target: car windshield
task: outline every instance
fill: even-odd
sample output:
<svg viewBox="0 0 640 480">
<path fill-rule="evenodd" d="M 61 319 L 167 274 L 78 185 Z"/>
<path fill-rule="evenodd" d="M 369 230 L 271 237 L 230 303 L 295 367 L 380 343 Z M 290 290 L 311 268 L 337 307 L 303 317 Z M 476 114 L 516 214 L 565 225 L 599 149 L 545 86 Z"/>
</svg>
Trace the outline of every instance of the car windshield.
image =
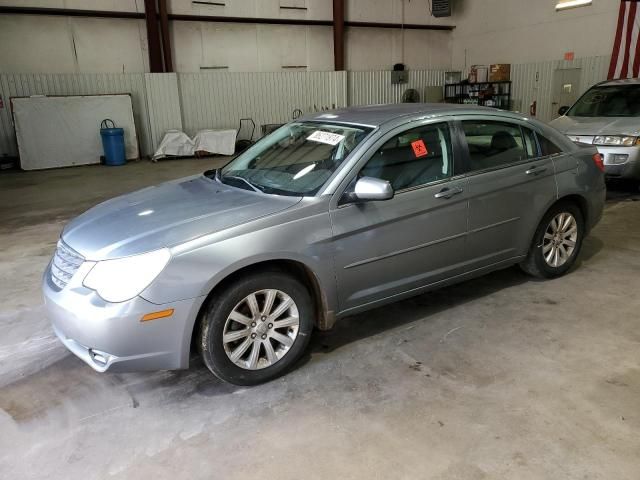
<svg viewBox="0 0 640 480">
<path fill-rule="evenodd" d="M 273 194 L 295 196 L 312 196 L 316 194 L 358 144 L 371 132 L 370 128 L 311 122 L 294 122 L 280 128 L 258 142 L 223 168 L 219 173 L 219 181 L 234 186 Z"/>
<path fill-rule="evenodd" d="M 635 117 L 640 115 L 640 85 L 623 85 L 619 86 L 609 86 L 595 87 L 588 91 L 567 113 L 568 116 L 585 117 Z"/>
</svg>

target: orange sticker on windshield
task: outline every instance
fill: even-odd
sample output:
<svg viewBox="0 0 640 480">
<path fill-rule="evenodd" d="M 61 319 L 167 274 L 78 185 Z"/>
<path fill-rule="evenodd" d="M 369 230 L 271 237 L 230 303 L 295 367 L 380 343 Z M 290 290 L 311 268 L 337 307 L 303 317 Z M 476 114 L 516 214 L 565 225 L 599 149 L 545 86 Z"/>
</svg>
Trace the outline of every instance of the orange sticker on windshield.
<svg viewBox="0 0 640 480">
<path fill-rule="evenodd" d="M 427 155 L 428 151 L 425 145 L 423 140 L 418 140 L 411 143 L 416 159 Z"/>
</svg>

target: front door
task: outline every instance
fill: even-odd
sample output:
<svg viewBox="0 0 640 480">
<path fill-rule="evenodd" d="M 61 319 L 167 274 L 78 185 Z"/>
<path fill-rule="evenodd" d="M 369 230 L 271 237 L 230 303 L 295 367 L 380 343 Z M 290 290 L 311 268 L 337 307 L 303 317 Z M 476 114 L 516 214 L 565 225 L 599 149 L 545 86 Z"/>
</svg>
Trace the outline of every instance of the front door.
<svg viewBox="0 0 640 480">
<path fill-rule="evenodd" d="M 335 246 L 335 264 L 341 312 L 405 295 L 427 285 L 460 273 L 464 250 L 467 220 L 467 192 L 464 178 L 454 174 L 455 162 L 449 123 L 423 124 L 418 126 L 414 123 L 391 132 L 369 151 L 353 172 L 351 185 L 362 176 L 373 177 L 390 181 L 396 195 L 389 201 L 341 204 L 338 200 L 331 212 Z"/>
<path fill-rule="evenodd" d="M 469 229 L 466 248 L 470 269 L 476 269 L 513 259 L 525 253 L 531 239 L 532 229 L 539 220 L 540 213 L 557 192 L 554 171 L 553 156 L 540 156 L 536 134 L 524 125 L 509 120 L 499 121 L 494 119 L 476 119 L 462 120 L 460 125 L 467 149 L 466 169 L 468 180 L 469 216 Z"/>
</svg>

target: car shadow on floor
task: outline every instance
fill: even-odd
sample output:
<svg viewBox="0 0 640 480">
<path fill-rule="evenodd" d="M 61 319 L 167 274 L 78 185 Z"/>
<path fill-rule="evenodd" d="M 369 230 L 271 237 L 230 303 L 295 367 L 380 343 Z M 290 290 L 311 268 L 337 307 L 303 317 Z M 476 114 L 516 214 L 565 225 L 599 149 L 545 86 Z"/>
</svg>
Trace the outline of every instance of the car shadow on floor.
<svg viewBox="0 0 640 480">
<path fill-rule="evenodd" d="M 339 319 L 333 329 L 325 332 L 316 331 L 312 338 L 309 358 L 314 354 L 322 352 L 329 353 L 348 344 L 367 338 L 398 327 L 416 322 L 429 322 L 430 318 L 445 310 L 491 295 L 500 290 L 512 287 L 533 280 L 517 268 L 513 267 L 491 273 L 475 279 L 422 294 L 418 296 L 380 307 L 360 314 Z M 387 316 L 386 312 L 393 312 Z"/>
<path fill-rule="evenodd" d="M 640 182 L 627 180 L 615 179 L 611 179 L 607 181 L 607 192 L 606 199 L 608 203 L 615 203 L 615 202 L 628 200 L 635 201 L 640 201 Z"/>
<path fill-rule="evenodd" d="M 538 282 L 546 280 L 533 278 L 515 266 L 484 275 L 477 278 L 422 294 L 408 299 L 376 308 L 367 312 L 338 320 L 333 329 L 325 332 L 319 331 L 314 332 L 308 353 L 301 363 L 309 361 L 313 354 L 330 352 L 343 346 L 416 321 L 428 322 L 430 318 L 449 308 L 456 307 L 483 297 L 489 296 L 501 290 L 530 282 Z M 578 260 L 569 273 L 570 276 L 583 262 L 587 262 L 600 252 L 605 244 L 599 237 L 591 235 L 584 240 L 582 249 Z M 385 312 L 393 308 L 393 314 L 385 316 Z"/>
</svg>

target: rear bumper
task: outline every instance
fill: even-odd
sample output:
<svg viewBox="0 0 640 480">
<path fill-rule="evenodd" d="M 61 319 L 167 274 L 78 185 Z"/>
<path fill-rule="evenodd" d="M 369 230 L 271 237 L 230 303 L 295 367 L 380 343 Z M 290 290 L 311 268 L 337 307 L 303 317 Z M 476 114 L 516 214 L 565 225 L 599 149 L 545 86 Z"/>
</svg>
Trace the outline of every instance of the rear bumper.
<svg viewBox="0 0 640 480">
<path fill-rule="evenodd" d="M 598 224 L 602 217 L 606 198 L 606 186 L 603 184 L 600 188 L 592 193 L 587 200 L 589 204 L 587 209 L 589 214 L 586 220 L 586 229 L 588 233 Z"/>
<path fill-rule="evenodd" d="M 110 303 L 103 300 L 93 291 L 84 287 L 80 283 L 70 284 L 61 290 L 54 286 L 49 279 L 49 269 L 46 270 L 43 281 L 43 291 L 46 315 L 51 322 L 54 331 L 65 347 L 97 371 L 129 371 L 186 368 L 188 364 L 191 336 L 193 326 L 204 297 L 174 302 L 162 305 L 156 305 L 140 297 L 121 303 Z M 174 308 L 173 316 L 146 322 L 140 321 L 144 314 Z"/>
</svg>

